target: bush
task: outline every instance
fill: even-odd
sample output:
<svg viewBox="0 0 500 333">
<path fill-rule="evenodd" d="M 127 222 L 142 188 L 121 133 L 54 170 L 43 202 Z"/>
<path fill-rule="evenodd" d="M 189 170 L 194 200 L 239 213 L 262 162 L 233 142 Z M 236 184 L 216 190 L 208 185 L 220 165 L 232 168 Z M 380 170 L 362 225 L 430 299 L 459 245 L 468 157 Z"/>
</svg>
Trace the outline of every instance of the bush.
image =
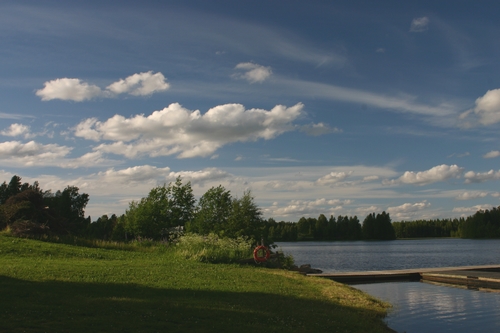
<svg viewBox="0 0 500 333">
<path fill-rule="evenodd" d="M 24 237 L 40 235 L 46 234 L 49 232 L 49 228 L 44 224 L 28 220 L 16 220 L 10 227 L 10 231 L 12 235 L 19 237 Z"/>
</svg>

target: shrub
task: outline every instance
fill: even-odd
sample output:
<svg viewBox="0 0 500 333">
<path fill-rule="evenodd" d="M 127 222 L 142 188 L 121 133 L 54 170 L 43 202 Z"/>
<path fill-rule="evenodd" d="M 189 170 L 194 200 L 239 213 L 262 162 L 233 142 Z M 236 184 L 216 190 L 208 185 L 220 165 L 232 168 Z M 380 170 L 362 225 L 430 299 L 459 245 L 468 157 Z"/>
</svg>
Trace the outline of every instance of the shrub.
<svg viewBox="0 0 500 333">
<path fill-rule="evenodd" d="M 16 220 L 10 227 L 10 231 L 12 235 L 19 237 L 23 237 L 41 235 L 48 233 L 49 229 L 47 225 L 32 221 L 28 220 Z"/>
</svg>

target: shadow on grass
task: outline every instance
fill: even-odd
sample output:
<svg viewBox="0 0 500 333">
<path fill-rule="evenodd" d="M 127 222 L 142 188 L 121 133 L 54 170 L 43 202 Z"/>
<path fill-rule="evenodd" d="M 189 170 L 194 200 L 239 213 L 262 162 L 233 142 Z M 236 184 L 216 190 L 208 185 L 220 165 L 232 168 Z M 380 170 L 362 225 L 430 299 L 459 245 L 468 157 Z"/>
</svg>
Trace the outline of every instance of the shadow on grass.
<svg viewBox="0 0 500 333">
<path fill-rule="evenodd" d="M 357 310 L 325 302 L 259 293 L 216 292 L 218 291 L 161 289 L 129 284 L 104 284 L 65 282 L 58 281 L 34 282 L 0 276 L 0 332 L 213 332 L 293 332 L 362 332 L 368 327 L 373 332 L 382 332 L 386 330 L 379 316 L 373 312 Z"/>
</svg>

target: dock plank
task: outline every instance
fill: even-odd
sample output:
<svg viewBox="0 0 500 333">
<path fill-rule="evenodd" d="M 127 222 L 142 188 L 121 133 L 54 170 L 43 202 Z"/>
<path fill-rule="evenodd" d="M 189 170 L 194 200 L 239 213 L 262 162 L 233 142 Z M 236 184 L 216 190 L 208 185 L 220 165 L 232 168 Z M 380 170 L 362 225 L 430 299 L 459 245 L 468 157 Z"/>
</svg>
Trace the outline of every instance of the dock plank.
<svg viewBox="0 0 500 333">
<path fill-rule="evenodd" d="M 318 274 L 306 274 L 312 276 L 326 278 L 334 280 L 338 282 L 350 284 L 385 282 L 392 281 L 413 281 L 426 280 L 436 282 L 466 285 L 471 287 L 500 289 L 500 265 L 478 265 L 474 266 L 446 267 L 423 268 L 396 270 L 373 271 L 351 272 L 322 273 Z"/>
</svg>

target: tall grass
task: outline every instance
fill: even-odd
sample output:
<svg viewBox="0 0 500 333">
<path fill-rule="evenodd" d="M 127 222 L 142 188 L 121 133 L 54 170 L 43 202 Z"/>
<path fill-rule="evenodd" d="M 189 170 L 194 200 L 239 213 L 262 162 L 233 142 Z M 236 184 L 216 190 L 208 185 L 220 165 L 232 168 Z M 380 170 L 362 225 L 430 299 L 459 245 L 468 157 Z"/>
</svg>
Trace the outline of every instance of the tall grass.
<svg viewBox="0 0 500 333">
<path fill-rule="evenodd" d="M 221 263 L 231 263 L 246 259 L 251 258 L 252 254 L 252 240 L 247 238 L 241 237 L 236 238 L 236 239 L 220 237 L 214 234 L 209 234 L 208 236 L 204 236 L 196 234 L 187 234 L 179 238 L 175 246 L 175 252 L 187 259 L 190 259 L 202 262 Z"/>
</svg>

